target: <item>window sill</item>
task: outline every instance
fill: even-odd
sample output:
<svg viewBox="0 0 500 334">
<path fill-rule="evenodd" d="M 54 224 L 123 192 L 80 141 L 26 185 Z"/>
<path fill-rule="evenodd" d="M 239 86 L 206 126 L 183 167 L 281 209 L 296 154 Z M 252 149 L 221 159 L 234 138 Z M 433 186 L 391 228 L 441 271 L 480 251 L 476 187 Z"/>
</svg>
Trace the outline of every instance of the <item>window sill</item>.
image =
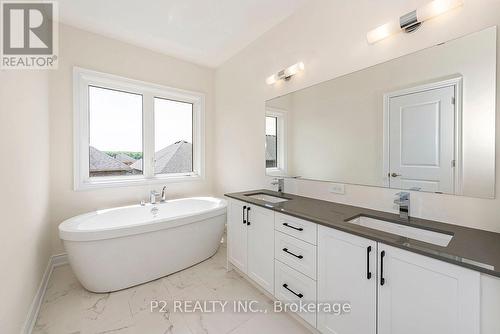
<svg viewBox="0 0 500 334">
<path fill-rule="evenodd" d="M 285 177 L 286 175 L 286 171 L 282 169 L 278 168 L 266 168 L 266 175 L 269 176 L 276 176 Z"/>
<path fill-rule="evenodd" d="M 150 178 L 141 177 L 131 178 L 99 178 L 89 179 L 80 182 L 74 185 L 74 191 L 82 191 L 95 189 L 112 188 L 122 187 L 143 186 L 160 184 L 184 182 L 194 182 L 204 180 L 203 176 L 198 174 L 193 174 L 191 175 L 180 175 L 158 176 Z"/>
</svg>

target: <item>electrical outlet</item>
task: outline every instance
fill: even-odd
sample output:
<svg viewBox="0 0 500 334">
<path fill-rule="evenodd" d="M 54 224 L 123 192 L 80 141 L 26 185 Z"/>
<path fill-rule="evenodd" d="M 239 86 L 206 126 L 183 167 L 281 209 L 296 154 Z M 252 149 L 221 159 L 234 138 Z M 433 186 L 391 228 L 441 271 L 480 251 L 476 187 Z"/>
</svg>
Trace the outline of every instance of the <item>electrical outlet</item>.
<svg viewBox="0 0 500 334">
<path fill-rule="evenodd" d="M 332 193 L 341 194 L 345 194 L 345 186 L 344 184 L 336 183 L 331 183 L 329 187 L 329 192 Z"/>
</svg>

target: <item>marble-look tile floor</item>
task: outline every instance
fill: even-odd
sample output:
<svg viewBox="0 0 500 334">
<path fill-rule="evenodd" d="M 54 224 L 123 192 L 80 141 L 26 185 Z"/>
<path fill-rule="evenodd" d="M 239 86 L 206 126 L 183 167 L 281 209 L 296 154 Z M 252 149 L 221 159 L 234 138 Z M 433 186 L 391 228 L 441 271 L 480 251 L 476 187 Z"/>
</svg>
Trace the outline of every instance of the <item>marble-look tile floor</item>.
<svg viewBox="0 0 500 334">
<path fill-rule="evenodd" d="M 79 283 L 68 265 L 57 267 L 52 274 L 34 329 L 33 334 L 103 334 L 107 333 L 128 334 L 164 334 L 168 333 L 183 334 L 206 334 L 283 333 L 290 334 L 310 332 L 288 314 L 272 312 L 272 301 L 234 271 L 227 272 L 225 268 L 226 262 L 226 248 L 223 244 L 213 257 L 197 265 L 182 271 L 154 281 L 124 290 L 106 294 L 97 294 L 86 291 Z M 198 312 L 192 313 L 174 312 L 173 300 L 219 300 L 232 302 L 236 300 L 258 300 L 260 309 L 269 311 L 266 313 L 221 312 L 207 313 Z M 151 311 L 151 301 L 168 301 L 167 308 L 161 312 L 158 307 Z"/>
</svg>

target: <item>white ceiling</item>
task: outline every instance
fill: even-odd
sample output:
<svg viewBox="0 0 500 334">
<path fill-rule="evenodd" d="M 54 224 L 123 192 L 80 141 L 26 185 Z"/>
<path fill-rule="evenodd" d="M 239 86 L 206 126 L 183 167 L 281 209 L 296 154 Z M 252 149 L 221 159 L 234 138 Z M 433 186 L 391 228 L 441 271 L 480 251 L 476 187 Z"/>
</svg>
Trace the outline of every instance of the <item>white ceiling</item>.
<svg viewBox="0 0 500 334">
<path fill-rule="evenodd" d="M 59 16 L 62 23 L 100 34 L 206 66 L 217 67 L 274 26 L 290 15 L 308 0 L 111 0 L 59 0 Z"/>
</svg>

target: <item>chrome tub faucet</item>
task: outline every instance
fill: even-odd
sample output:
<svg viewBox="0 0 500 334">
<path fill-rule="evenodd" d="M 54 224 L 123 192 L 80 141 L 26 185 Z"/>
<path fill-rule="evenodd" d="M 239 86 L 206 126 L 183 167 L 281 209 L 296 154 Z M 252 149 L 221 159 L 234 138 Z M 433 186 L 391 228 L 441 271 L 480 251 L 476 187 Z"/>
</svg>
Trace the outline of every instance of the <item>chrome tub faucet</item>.
<svg viewBox="0 0 500 334">
<path fill-rule="evenodd" d="M 162 203 L 166 202 L 166 191 L 167 187 L 165 185 L 162 189 L 161 194 L 154 190 L 153 189 L 150 193 L 150 203 L 152 204 L 156 204 L 157 202 L 157 198 L 160 197 L 160 203 Z"/>
</svg>

